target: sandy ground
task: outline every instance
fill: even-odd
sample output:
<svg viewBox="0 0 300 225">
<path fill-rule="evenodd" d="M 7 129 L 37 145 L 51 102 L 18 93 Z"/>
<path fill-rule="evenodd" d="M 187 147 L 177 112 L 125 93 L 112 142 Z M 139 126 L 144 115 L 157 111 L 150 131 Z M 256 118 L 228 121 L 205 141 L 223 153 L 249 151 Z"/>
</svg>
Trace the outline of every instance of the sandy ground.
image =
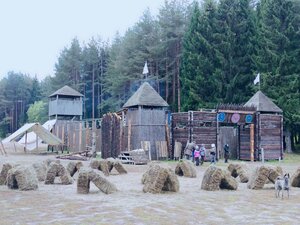
<svg viewBox="0 0 300 225">
<path fill-rule="evenodd" d="M 290 199 L 275 198 L 274 184 L 267 184 L 263 190 L 248 190 L 245 184 L 240 183 L 237 191 L 220 191 L 208 192 L 200 189 L 203 175 L 210 163 L 206 163 L 201 167 L 197 167 L 197 178 L 191 178 L 179 177 L 180 189 L 178 193 L 148 194 L 142 193 L 141 177 L 148 167 L 144 165 L 124 165 L 129 173 L 125 175 L 117 175 L 115 170 L 107 179 L 116 185 L 119 191 L 111 195 L 107 195 L 101 192 L 91 183 L 91 193 L 85 195 L 77 194 L 76 180 L 78 176 L 74 176 L 75 182 L 71 185 L 46 185 L 41 182 L 37 191 L 25 191 L 11 190 L 4 186 L 0 186 L 0 224 L 104 224 L 227 224 L 300 224 L 300 188 L 291 188 Z M 55 157 L 51 156 L 11 154 L 6 157 L 0 155 L 0 169 L 4 162 L 10 162 L 27 164 Z M 295 172 L 300 163 L 293 163 L 287 164 L 280 162 L 283 170 L 291 173 Z M 161 165 L 175 168 L 176 162 L 160 162 Z M 260 163 L 248 163 L 251 171 Z M 228 166 L 220 162 L 216 164 L 224 169 Z M 65 166 L 69 160 L 60 160 Z M 89 162 L 84 162 L 84 166 L 88 166 Z"/>
</svg>

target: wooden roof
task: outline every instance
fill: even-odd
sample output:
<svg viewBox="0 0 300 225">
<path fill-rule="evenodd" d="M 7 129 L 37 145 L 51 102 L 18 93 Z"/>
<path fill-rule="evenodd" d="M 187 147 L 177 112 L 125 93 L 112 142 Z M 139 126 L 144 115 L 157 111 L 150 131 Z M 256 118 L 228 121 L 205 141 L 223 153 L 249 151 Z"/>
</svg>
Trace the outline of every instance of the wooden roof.
<svg viewBox="0 0 300 225">
<path fill-rule="evenodd" d="M 243 105 L 248 107 L 252 106 L 256 107 L 256 110 L 260 112 L 275 112 L 282 113 L 282 110 L 265 95 L 260 91 L 257 92 L 251 97 L 249 101 Z"/>
<path fill-rule="evenodd" d="M 123 106 L 123 108 L 127 108 L 135 106 L 152 106 L 163 107 L 167 107 L 169 106 L 167 102 L 158 94 L 148 82 L 144 82 L 139 88 L 128 100 Z"/>
<path fill-rule="evenodd" d="M 50 97 L 58 95 L 65 96 L 75 96 L 82 97 L 83 95 L 77 91 L 66 85 L 65 86 L 56 91 L 50 95 L 48 96 Z"/>
</svg>

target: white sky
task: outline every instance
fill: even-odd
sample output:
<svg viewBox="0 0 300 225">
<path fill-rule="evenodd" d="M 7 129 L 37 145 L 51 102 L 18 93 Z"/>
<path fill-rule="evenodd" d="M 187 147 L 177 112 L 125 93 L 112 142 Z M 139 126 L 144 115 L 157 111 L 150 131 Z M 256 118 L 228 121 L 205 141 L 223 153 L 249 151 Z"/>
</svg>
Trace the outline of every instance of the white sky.
<svg viewBox="0 0 300 225">
<path fill-rule="evenodd" d="M 41 80 L 47 75 L 54 75 L 54 66 L 63 48 L 69 46 L 73 38 L 77 37 L 80 42 L 87 42 L 93 37 L 101 36 L 104 39 L 112 39 L 118 30 L 122 36 L 128 28 L 133 26 L 140 18 L 148 6 L 153 15 L 157 15 L 159 8 L 164 5 L 164 0 L 0 0 L 0 79 L 7 75 L 8 71 L 20 72 L 36 76 Z"/>
</svg>

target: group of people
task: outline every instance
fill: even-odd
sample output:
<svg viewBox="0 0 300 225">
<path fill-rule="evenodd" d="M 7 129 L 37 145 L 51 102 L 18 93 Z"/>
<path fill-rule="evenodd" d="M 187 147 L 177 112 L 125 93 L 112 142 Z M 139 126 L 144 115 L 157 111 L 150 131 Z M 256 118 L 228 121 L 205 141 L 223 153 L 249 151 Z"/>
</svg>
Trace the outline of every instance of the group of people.
<svg viewBox="0 0 300 225">
<path fill-rule="evenodd" d="M 195 162 L 196 166 L 202 165 L 205 159 L 206 154 L 206 150 L 204 144 L 201 144 L 200 147 L 193 141 L 194 142 L 188 142 L 185 148 L 184 153 L 186 159 L 188 160 L 192 159 L 193 162 Z M 211 144 L 211 148 L 209 149 L 210 161 L 211 164 L 215 164 L 216 162 L 216 148 L 215 144 Z M 230 145 L 226 144 L 224 146 L 224 155 L 225 163 L 228 163 L 229 153 L 229 146 Z"/>
</svg>

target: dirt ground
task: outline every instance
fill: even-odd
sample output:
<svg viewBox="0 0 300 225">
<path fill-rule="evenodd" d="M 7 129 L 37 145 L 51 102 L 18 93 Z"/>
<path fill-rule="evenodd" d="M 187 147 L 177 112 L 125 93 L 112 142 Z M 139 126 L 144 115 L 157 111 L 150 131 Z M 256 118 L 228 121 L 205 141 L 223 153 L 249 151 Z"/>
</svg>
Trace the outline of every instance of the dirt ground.
<svg viewBox="0 0 300 225">
<path fill-rule="evenodd" d="M 116 185 L 119 191 L 113 194 L 107 195 L 101 192 L 91 183 L 91 193 L 85 195 L 77 194 L 76 175 L 74 176 L 75 182 L 71 185 L 46 185 L 41 182 L 37 191 L 25 191 L 11 190 L 4 186 L 0 186 L 0 225 L 13 224 L 128 224 L 249 224 L 299 224 L 300 218 L 300 188 L 291 188 L 290 199 L 275 198 L 274 184 L 267 184 L 263 190 L 248 190 L 245 184 L 240 183 L 237 191 L 205 191 L 200 189 L 203 175 L 210 163 L 206 162 L 203 166 L 197 168 L 197 178 L 191 178 L 179 177 L 180 189 L 178 193 L 146 194 L 142 192 L 143 186 L 141 182 L 142 175 L 147 169 L 147 165 L 124 165 L 129 173 L 125 175 L 117 175 L 115 170 L 107 179 Z M 24 154 L 10 154 L 6 156 L 0 156 L 0 170 L 4 162 L 11 162 L 25 164 L 30 164 L 50 158 L 55 158 L 55 156 L 47 156 Z M 300 162 L 287 163 L 283 161 L 271 165 L 281 165 L 285 172 L 294 173 L 299 166 Z M 163 166 L 175 168 L 177 162 L 159 162 Z M 251 171 L 261 163 L 256 163 L 246 162 Z M 218 161 L 217 166 L 227 168 L 226 164 Z M 66 165 L 69 160 L 61 160 L 62 164 Z M 88 166 L 90 162 L 84 162 L 84 166 Z"/>
</svg>

